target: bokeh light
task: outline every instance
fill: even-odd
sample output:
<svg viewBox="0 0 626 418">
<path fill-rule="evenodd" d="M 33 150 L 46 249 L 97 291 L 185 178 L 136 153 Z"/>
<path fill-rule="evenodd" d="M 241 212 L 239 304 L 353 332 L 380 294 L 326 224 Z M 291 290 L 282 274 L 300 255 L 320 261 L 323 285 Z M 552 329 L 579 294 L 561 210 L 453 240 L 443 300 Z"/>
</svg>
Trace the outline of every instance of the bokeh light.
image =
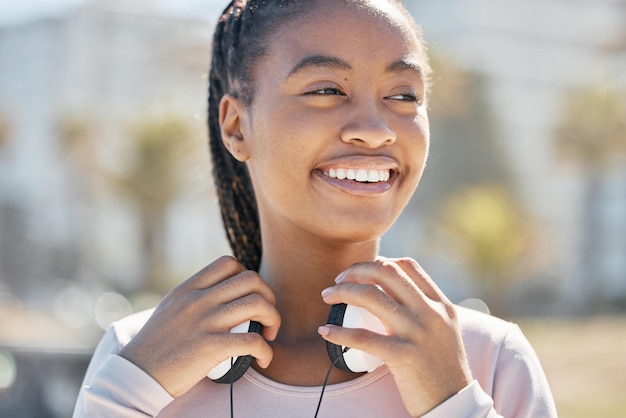
<svg viewBox="0 0 626 418">
<path fill-rule="evenodd" d="M 57 294 L 54 305 L 54 311 L 56 316 L 67 326 L 74 328 L 81 328 L 89 325 L 93 318 L 92 310 L 94 305 L 94 299 L 90 293 L 81 287 L 74 285 L 69 285 Z"/>
<path fill-rule="evenodd" d="M 106 329 L 112 322 L 130 314 L 133 312 L 130 302 L 122 295 L 112 292 L 107 292 L 100 296 L 95 305 L 94 313 L 96 321 L 102 329 Z"/>
<path fill-rule="evenodd" d="M 17 374 L 17 370 L 16 363 L 13 357 L 10 353 L 6 351 L 0 350 L 0 390 L 4 390 L 11 387 L 15 381 Z"/>
</svg>

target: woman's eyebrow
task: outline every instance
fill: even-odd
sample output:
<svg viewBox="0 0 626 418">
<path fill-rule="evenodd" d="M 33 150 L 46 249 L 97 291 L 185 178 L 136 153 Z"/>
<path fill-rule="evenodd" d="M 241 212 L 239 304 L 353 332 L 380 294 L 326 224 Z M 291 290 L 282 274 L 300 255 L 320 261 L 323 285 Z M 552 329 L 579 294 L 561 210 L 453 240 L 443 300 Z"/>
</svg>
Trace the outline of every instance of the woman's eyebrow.
<svg viewBox="0 0 626 418">
<path fill-rule="evenodd" d="M 300 72 L 313 68 L 322 68 L 338 70 L 350 70 L 353 68 L 345 61 L 336 57 L 320 55 L 313 55 L 302 58 L 292 69 L 286 78 L 290 78 Z"/>
<path fill-rule="evenodd" d="M 419 78 L 423 78 L 423 71 L 422 66 L 418 63 L 414 61 L 406 60 L 399 60 L 394 62 L 387 67 L 386 72 L 395 72 L 397 73 L 406 71 L 415 73 Z"/>
</svg>

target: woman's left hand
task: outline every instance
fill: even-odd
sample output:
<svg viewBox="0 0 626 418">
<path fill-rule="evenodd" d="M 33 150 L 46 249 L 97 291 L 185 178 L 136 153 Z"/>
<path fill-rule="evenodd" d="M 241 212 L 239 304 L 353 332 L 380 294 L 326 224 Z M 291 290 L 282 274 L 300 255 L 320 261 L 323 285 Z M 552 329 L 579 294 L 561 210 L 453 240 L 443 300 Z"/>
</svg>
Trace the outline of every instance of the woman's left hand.
<svg viewBox="0 0 626 418">
<path fill-rule="evenodd" d="M 364 308 L 380 319 L 388 334 L 383 335 L 362 329 L 352 329 L 329 325 L 320 327 L 320 334 L 330 342 L 364 351 L 383 360 L 392 373 L 405 405 L 410 414 L 417 417 L 423 415 L 455 394 L 473 381 L 464 349 L 455 308 L 415 260 L 409 258 L 397 259 L 378 258 L 375 262 L 358 263 L 345 270 L 337 279 L 337 284 L 323 292 L 324 301 L 329 304 L 344 303 Z"/>
</svg>

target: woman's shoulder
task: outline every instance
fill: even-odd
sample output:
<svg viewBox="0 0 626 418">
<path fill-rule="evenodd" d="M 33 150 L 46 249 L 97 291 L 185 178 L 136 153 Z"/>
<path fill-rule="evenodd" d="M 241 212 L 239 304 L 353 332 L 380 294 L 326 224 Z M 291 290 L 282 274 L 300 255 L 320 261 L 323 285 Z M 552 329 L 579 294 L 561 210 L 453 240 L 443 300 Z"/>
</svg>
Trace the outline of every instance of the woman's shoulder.
<svg viewBox="0 0 626 418">
<path fill-rule="evenodd" d="M 480 382 L 482 387 L 491 395 L 495 382 L 495 374 L 517 376 L 518 381 L 524 375 L 541 374 L 541 368 L 535 352 L 525 336 L 517 324 L 496 317 L 488 314 L 457 306 L 457 312 L 464 345 L 470 366 L 474 375 Z"/>
<path fill-rule="evenodd" d="M 518 325 L 491 315 L 461 307 L 456 308 L 465 349 L 472 374 L 486 393 L 493 398 L 496 410 L 503 416 L 535 416 L 556 417 L 556 411 L 548 383 L 536 353 Z"/>
<path fill-rule="evenodd" d="M 500 367 L 495 365 L 515 358 L 526 361 L 530 357 L 534 357 L 534 351 L 526 338 L 517 324 L 485 313 L 462 307 L 457 307 L 458 320 L 467 356 L 473 369 L 484 368 L 490 369 Z"/>
<path fill-rule="evenodd" d="M 514 322 L 507 321 L 483 312 L 457 305 L 456 308 L 459 324 L 464 340 L 469 339 L 476 339 L 494 342 L 503 340 L 512 332 L 517 331 L 519 328 Z"/>
</svg>

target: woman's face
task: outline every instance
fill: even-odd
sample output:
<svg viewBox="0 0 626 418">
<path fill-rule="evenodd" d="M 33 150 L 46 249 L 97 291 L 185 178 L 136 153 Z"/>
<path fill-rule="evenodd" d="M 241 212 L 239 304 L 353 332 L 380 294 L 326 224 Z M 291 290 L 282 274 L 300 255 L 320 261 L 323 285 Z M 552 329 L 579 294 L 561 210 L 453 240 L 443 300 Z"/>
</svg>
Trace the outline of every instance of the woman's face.
<svg viewBox="0 0 626 418">
<path fill-rule="evenodd" d="M 428 150 L 429 134 L 427 111 L 424 101 L 425 83 L 420 70 L 426 66 L 416 37 L 403 16 L 392 8 L 375 12 L 331 0 L 323 0 L 309 13 L 281 26 L 268 41 L 268 54 L 259 59 L 254 71 L 255 89 L 253 103 L 240 113 L 240 132 L 247 156 L 246 160 L 256 195 L 263 234 L 292 229 L 323 238 L 345 242 L 377 239 L 391 226 L 410 198 L 422 174 Z"/>
</svg>

